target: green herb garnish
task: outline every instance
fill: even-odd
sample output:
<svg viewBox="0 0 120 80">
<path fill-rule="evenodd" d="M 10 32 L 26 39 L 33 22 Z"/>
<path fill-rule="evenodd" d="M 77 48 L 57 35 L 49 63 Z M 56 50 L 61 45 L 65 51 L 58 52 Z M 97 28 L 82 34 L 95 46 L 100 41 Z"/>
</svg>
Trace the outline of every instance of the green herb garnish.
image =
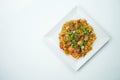
<svg viewBox="0 0 120 80">
<path fill-rule="evenodd" d="M 70 37 L 71 39 L 72 40 L 73 40 L 76 33 L 75 31 L 74 33 L 72 33 Z"/>
<path fill-rule="evenodd" d="M 71 34 L 71 32 L 68 32 L 69 37 Z"/>
<path fill-rule="evenodd" d="M 75 46 L 77 44 L 75 40 L 73 38 L 72 43 L 72 45 Z"/>
<path fill-rule="evenodd" d="M 75 39 L 74 38 L 74 34 L 71 35 L 71 40 Z"/>
<path fill-rule="evenodd" d="M 84 29 L 84 34 L 89 34 L 89 30 L 88 29 Z"/>
<path fill-rule="evenodd" d="M 84 41 L 83 43 L 84 47 L 87 43 L 87 41 Z"/>
<path fill-rule="evenodd" d="M 85 28 L 83 27 L 84 25 L 82 22 L 78 27 L 79 30 L 83 30 Z"/>
</svg>

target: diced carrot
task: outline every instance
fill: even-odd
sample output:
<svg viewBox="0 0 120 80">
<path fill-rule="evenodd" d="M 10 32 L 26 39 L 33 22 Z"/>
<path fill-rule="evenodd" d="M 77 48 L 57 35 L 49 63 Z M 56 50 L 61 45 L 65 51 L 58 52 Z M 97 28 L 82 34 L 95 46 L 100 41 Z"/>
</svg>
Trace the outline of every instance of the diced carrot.
<svg viewBox="0 0 120 80">
<path fill-rule="evenodd" d="M 63 37 L 64 37 L 65 34 L 60 35 Z"/>
<path fill-rule="evenodd" d="M 60 42 L 60 48 L 63 49 L 63 46 Z"/>
</svg>

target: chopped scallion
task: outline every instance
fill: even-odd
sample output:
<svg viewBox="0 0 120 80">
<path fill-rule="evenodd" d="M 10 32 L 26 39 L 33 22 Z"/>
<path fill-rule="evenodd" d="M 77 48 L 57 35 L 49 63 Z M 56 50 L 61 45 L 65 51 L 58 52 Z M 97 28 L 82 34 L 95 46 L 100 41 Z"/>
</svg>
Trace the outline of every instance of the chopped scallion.
<svg viewBox="0 0 120 80">
<path fill-rule="evenodd" d="M 73 38 L 72 43 L 72 45 L 75 46 L 76 44 L 76 42 Z"/>
</svg>

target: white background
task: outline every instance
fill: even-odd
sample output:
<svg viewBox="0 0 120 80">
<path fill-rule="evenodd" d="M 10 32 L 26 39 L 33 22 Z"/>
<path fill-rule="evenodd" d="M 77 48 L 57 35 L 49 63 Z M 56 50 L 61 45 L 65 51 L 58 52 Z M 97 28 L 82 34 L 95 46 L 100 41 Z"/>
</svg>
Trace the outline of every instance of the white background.
<svg viewBox="0 0 120 80">
<path fill-rule="evenodd" d="M 120 80 L 120 50 L 119 52 L 120 46 L 120 13 L 120 0 L 80 0 L 82 1 L 74 0 L 33 0 L 35 1 L 29 0 L 0 0 L 0 80 Z M 78 3 L 80 3 L 86 10 L 96 22 L 98 22 L 109 35 L 110 35 L 111 39 L 108 44 L 97 53 L 87 64 L 78 71 L 76 72 L 66 66 L 59 58 L 55 56 L 51 50 L 43 43 L 42 39 L 45 34 L 52 28 Z"/>
</svg>

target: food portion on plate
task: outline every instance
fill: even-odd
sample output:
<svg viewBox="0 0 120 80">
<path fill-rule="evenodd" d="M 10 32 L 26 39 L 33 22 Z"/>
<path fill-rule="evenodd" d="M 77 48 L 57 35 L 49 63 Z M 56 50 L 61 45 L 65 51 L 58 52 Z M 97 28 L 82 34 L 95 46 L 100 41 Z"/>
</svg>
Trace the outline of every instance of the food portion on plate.
<svg viewBox="0 0 120 80">
<path fill-rule="evenodd" d="M 84 56 L 85 56 L 88 51 L 92 50 L 92 45 L 96 38 L 96 34 L 95 34 L 93 29 L 91 25 L 89 25 L 85 19 L 76 19 L 78 20 L 73 20 L 67 21 L 67 22 L 63 24 L 62 28 L 59 34 L 59 45 L 61 49 L 66 53 L 64 54 L 69 54 L 73 56 L 74 58 L 78 58 Z"/>
</svg>

